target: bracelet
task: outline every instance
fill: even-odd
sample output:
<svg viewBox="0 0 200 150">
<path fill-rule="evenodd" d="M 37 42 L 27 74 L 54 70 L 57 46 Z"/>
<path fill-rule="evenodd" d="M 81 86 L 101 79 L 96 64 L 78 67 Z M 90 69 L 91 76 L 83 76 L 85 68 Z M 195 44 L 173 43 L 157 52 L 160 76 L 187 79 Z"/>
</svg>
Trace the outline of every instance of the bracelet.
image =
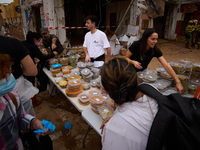
<svg viewBox="0 0 200 150">
<path fill-rule="evenodd" d="M 133 66 L 134 64 L 134 59 L 132 62 Z"/>
</svg>

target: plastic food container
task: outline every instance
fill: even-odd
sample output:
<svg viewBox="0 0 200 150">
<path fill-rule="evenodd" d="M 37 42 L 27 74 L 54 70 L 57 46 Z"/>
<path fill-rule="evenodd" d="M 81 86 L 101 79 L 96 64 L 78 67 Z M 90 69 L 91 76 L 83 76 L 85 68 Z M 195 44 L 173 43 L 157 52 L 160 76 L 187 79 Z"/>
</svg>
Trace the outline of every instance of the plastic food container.
<svg viewBox="0 0 200 150">
<path fill-rule="evenodd" d="M 164 93 L 163 91 L 163 95 L 168 95 L 174 93 L 178 93 L 177 89 L 175 87 L 172 87 L 168 88 Z"/>
<path fill-rule="evenodd" d="M 200 63 L 194 63 L 192 69 L 192 71 L 200 72 Z"/>
<path fill-rule="evenodd" d="M 70 56 L 69 58 L 69 62 L 72 67 L 72 68 L 76 68 L 77 62 L 77 57 L 73 55 L 74 56 Z"/>
<path fill-rule="evenodd" d="M 69 80 L 67 88 L 68 91 L 73 91 L 74 92 L 79 90 L 81 86 L 81 82 L 83 82 L 79 79 L 75 79 L 73 80 Z"/>
<path fill-rule="evenodd" d="M 77 97 L 77 95 L 81 93 L 83 89 L 81 86 L 79 90 L 75 92 L 71 92 L 66 89 L 68 88 L 65 89 L 66 93 L 69 97 Z"/>
<path fill-rule="evenodd" d="M 80 85 L 83 87 L 83 90 L 89 90 L 90 88 L 90 84 L 89 84 L 85 82 Z"/>
<path fill-rule="evenodd" d="M 105 104 L 100 107 L 98 107 L 98 110 L 100 115 L 102 119 L 103 120 L 104 120 L 109 117 L 112 117 L 114 112 L 113 108 L 110 106 Z"/>
<path fill-rule="evenodd" d="M 104 103 L 108 104 L 109 105 L 114 109 L 115 109 L 115 103 L 113 99 L 111 99 L 109 95 L 102 95 L 104 99 Z"/>
<path fill-rule="evenodd" d="M 61 64 L 63 65 L 61 66 L 67 66 L 68 64 L 68 58 L 67 57 L 63 57 L 59 59 L 60 63 Z"/>
<path fill-rule="evenodd" d="M 90 101 L 91 107 L 97 110 L 98 110 L 97 107 L 102 105 L 104 102 L 104 98 L 100 95 L 92 95 L 94 96 L 90 96 Z"/>
<path fill-rule="evenodd" d="M 55 77 L 55 81 L 58 85 L 59 81 L 63 80 L 63 77 Z"/>
<path fill-rule="evenodd" d="M 51 65 L 56 64 L 58 63 L 58 59 L 54 58 L 53 58 L 49 60 L 49 64 Z"/>
<path fill-rule="evenodd" d="M 161 80 L 158 80 L 154 83 L 151 84 L 157 88 L 157 89 L 161 91 L 165 91 L 170 85 L 171 87 L 172 81 L 167 80 L 163 79 L 159 79 Z"/>
<path fill-rule="evenodd" d="M 165 72 L 160 72 L 160 76 L 165 79 L 172 80 L 174 79 L 172 77 L 168 72 L 164 71 Z"/>
<path fill-rule="evenodd" d="M 200 79 L 191 79 L 190 83 L 191 81 L 191 85 L 192 84 L 199 86 L 200 86 Z"/>
<path fill-rule="evenodd" d="M 143 79 L 143 81 L 148 82 L 155 82 L 157 80 L 157 76 L 153 73 L 149 73 L 151 74 L 146 74 Z"/>
<path fill-rule="evenodd" d="M 68 82 L 70 80 L 78 79 L 81 79 L 81 76 L 77 75 L 72 75 L 69 77 L 67 77 Z"/>
<path fill-rule="evenodd" d="M 87 76 L 91 74 L 91 71 L 88 69 L 86 68 L 82 70 L 81 73 L 82 75 Z"/>
<path fill-rule="evenodd" d="M 82 69 L 86 68 L 86 64 L 82 62 L 78 62 L 77 65 L 78 67 Z"/>
<path fill-rule="evenodd" d="M 63 74 L 67 74 L 71 73 L 71 69 L 70 71 L 68 67 L 62 67 L 62 70 Z"/>
<path fill-rule="evenodd" d="M 107 94 L 107 93 L 103 86 L 101 86 L 100 91 L 101 89 L 101 94 Z"/>
<path fill-rule="evenodd" d="M 50 68 L 51 73 L 56 74 L 61 72 L 60 68 L 57 69 L 57 68 L 54 69 Z"/>
<path fill-rule="evenodd" d="M 86 67 L 93 67 L 94 65 L 94 63 L 93 62 L 84 63 L 86 64 Z"/>
<path fill-rule="evenodd" d="M 67 87 L 67 82 L 68 81 L 63 80 L 59 81 L 59 83 L 60 87 L 65 88 Z"/>
<path fill-rule="evenodd" d="M 83 103 L 88 103 L 89 101 L 89 95 L 85 94 L 86 93 L 82 93 L 77 96 L 79 100 Z"/>
<path fill-rule="evenodd" d="M 156 69 L 156 70 L 158 74 L 162 72 L 166 71 L 163 67 L 159 67 L 157 68 Z"/>
<path fill-rule="evenodd" d="M 194 95 L 196 91 L 197 87 L 197 85 L 191 84 L 188 86 L 188 94 Z"/>
<path fill-rule="evenodd" d="M 90 92 L 89 90 L 89 94 L 90 98 L 92 96 L 100 95 L 100 91 L 98 90 L 91 90 Z"/>
<path fill-rule="evenodd" d="M 178 74 L 183 72 L 185 67 L 185 64 L 180 63 L 176 62 L 169 62 L 169 63 L 176 73 Z"/>
<path fill-rule="evenodd" d="M 91 87 L 96 87 L 97 86 L 97 82 L 94 80 L 90 80 L 90 83 Z"/>
</svg>

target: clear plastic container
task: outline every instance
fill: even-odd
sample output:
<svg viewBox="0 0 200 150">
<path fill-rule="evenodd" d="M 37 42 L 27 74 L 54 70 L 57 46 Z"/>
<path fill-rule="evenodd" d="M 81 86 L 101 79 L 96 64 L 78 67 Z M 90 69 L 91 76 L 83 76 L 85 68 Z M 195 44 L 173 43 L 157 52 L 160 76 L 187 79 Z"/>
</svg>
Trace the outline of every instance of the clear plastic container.
<svg viewBox="0 0 200 150">
<path fill-rule="evenodd" d="M 86 67 L 93 67 L 94 65 L 94 63 L 93 62 L 84 63 L 86 64 Z"/>
<path fill-rule="evenodd" d="M 168 87 L 172 85 L 172 81 L 167 80 L 163 79 L 160 79 L 158 80 L 154 83 L 151 84 L 157 88 L 157 89 L 161 91 L 165 91 Z"/>
<path fill-rule="evenodd" d="M 94 88 L 98 85 L 97 84 L 96 80 L 90 80 L 90 83 L 91 87 L 95 87 Z"/>
<path fill-rule="evenodd" d="M 59 83 L 60 87 L 65 88 L 67 87 L 67 82 L 68 81 L 63 80 L 59 81 Z"/>
<path fill-rule="evenodd" d="M 143 81 L 148 82 L 155 82 L 157 80 L 157 76 L 153 73 L 149 73 L 151 74 L 146 74 L 143 79 Z"/>
<path fill-rule="evenodd" d="M 59 67 L 58 69 L 56 68 L 54 69 L 50 68 L 51 73 L 56 74 L 61 72 L 61 69 Z"/>
<path fill-rule="evenodd" d="M 49 135 L 49 136 L 51 139 L 53 141 L 57 139 L 63 135 L 64 134 L 60 131 L 59 131 L 57 132 L 56 132 L 52 134 Z"/>
<path fill-rule="evenodd" d="M 60 63 L 61 64 L 67 66 L 68 64 L 68 58 L 66 57 L 62 57 L 59 59 Z"/>
<path fill-rule="evenodd" d="M 108 104 L 109 105 L 114 109 L 115 109 L 115 103 L 113 99 L 112 100 L 108 94 L 104 94 L 106 95 L 102 95 L 104 99 L 104 103 Z"/>
<path fill-rule="evenodd" d="M 69 62 L 72 67 L 72 68 L 76 68 L 77 62 L 77 57 L 74 55 L 73 55 L 69 57 Z"/>
<path fill-rule="evenodd" d="M 192 67 L 192 71 L 200 72 L 200 63 L 194 63 Z"/>
<path fill-rule="evenodd" d="M 71 69 L 70 71 L 69 68 L 65 67 L 62 67 L 62 70 L 63 74 L 67 74 L 71 73 Z"/>
<path fill-rule="evenodd" d="M 51 58 L 53 59 L 49 59 L 49 63 L 50 65 L 57 64 L 58 63 L 58 59 L 56 58 Z"/>
<path fill-rule="evenodd" d="M 100 107 L 98 107 L 98 110 L 100 115 L 102 119 L 103 120 L 104 120 L 109 117 L 112 117 L 114 112 L 114 109 L 110 106 L 106 104 L 105 104 Z"/>
<path fill-rule="evenodd" d="M 81 76 L 77 75 L 72 75 L 66 79 L 69 80 L 67 81 L 77 79 L 81 79 Z"/>
<path fill-rule="evenodd" d="M 190 84 L 188 87 L 188 94 L 194 95 L 198 86 L 193 84 Z"/>
<path fill-rule="evenodd" d="M 83 87 L 83 90 L 89 90 L 90 88 L 90 84 L 85 82 L 80 85 Z"/>
<path fill-rule="evenodd" d="M 98 90 L 91 90 L 90 92 L 89 90 L 89 94 L 90 98 L 92 96 L 100 95 L 100 91 Z"/>
<path fill-rule="evenodd" d="M 94 104 L 95 105 L 102 105 L 104 102 L 104 98 L 100 95 L 92 95 L 94 96 L 90 96 L 90 103 Z"/>
<path fill-rule="evenodd" d="M 77 95 L 81 93 L 83 89 L 81 86 L 80 89 L 78 91 L 72 92 L 67 90 L 67 87 L 65 90 L 66 94 L 70 97 L 77 97 Z"/>
<path fill-rule="evenodd" d="M 194 79 L 196 78 L 190 80 L 191 84 L 193 84 L 199 86 L 200 86 L 200 79 Z"/>
<path fill-rule="evenodd" d="M 55 77 L 55 81 L 58 85 L 59 81 L 63 80 L 63 77 Z"/>
<path fill-rule="evenodd" d="M 84 93 L 82 93 L 77 96 L 79 100 L 83 103 L 88 103 L 89 101 L 89 95 Z"/>
<path fill-rule="evenodd" d="M 77 65 L 78 67 L 82 69 L 86 68 L 86 64 L 82 62 L 78 62 Z"/>
<path fill-rule="evenodd" d="M 91 71 L 87 68 L 86 68 L 82 70 L 81 73 L 82 75 L 87 76 L 91 74 Z"/>
<path fill-rule="evenodd" d="M 165 79 L 172 80 L 174 79 L 172 77 L 168 72 L 164 71 L 165 72 L 160 72 L 160 76 Z"/>
</svg>

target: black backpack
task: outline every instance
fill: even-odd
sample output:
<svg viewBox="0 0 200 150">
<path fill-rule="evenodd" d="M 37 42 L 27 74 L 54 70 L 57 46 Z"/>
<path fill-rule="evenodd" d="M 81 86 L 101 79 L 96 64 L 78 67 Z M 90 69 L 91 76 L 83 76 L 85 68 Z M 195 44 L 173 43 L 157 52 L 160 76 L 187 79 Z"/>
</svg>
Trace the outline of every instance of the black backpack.
<svg viewBox="0 0 200 150">
<path fill-rule="evenodd" d="M 158 103 L 158 111 L 155 117 L 149 133 L 148 141 L 146 149 L 149 150 L 196 150 L 200 149 L 200 102 L 198 99 L 194 98 L 183 97 L 178 93 L 171 94 L 167 96 L 162 95 L 159 91 L 152 86 L 143 82 L 142 84 L 138 85 L 138 89 L 143 93 L 155 99 Z"/>
</svg>

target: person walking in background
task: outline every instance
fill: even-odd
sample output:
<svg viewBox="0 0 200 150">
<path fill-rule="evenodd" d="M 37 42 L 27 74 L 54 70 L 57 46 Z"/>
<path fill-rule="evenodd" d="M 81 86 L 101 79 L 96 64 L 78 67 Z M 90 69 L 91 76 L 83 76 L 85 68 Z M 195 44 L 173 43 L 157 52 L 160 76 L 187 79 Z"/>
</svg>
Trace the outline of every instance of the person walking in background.
<svg viewBox="0 0 200 150">
<path fill-rule="evenodd" d="M 115 102 L 118 106 L 115 111 L 113 115 L 107 123 L 105 122 L 99 127 L 103 130 L 102 141 L 102 150 L 145 150 L 146 148 L 149 133 L 153 120 L 157 113 L 158 109 L 158 104 L 153 98 L 149 97 L 138 91 L 138 84 L 137 73 L 135 67 L 131 64 L 124 58 L 115 58 L 104 64 L 101 69 L 101 74 L 100 72 L 102 84 L 104 88 L 109 95 Z"/>
<path fill-rule="evenodd" d="M 181 83 L 176 74 L 172 68 L 167 62 L 163 56 L 161 51 L 156 45 L 158 37 L 158 33 L 152 28 L 149 28 L 144 31 L 144 32 L 141 39 L 138 41 L 136 41 L 130 46 L 128 51 L 127 52 L 125 57 L 128 61 L 130 63 L 134 65 L 137 71 L 141 71 L 145 70 L 148 66 L 153 57 L 157 57 L 158 60 L 169 74 L 170 74 L 175 81 L 177 90 L 181 95 L 183 92 L 183 87 Z"/>
<path fill-rule="evenodd" d="M 110 45 L 108 41 L 107 37 L 105 33 L 101 31 L 96 28 L 97 22 L 97 17 L 92 15 L 90 15 L 86 17 L 86 23 L 85 25 L 90 32 L 86 32 L 88 33 L 85 35 L 83 46 L 83 49 L 86 55 L 85 60 L 85 62 L 103 61 L 105 61 L 105 53 L 104 50 L 105 48 L 107 51 L 107 59 L 106 61 L 108 61 L 110 60 L 111 50 Z"/>
<path fill-rule="evenodd" d="M 185 37 L 186 39 L 185 44 L 185 48 L 187 48 L 191 49 L 191 48 L 193 41 L 193 34 L 195 30 L 194 24 L 192 20 L 191 19 L 188 23 L 188 24 L 185 29 Z"/>
<path fill-rule="evenodd" d="M 26 37 L 26 40 L 21 42 L 23 43 L 22 44 L 29 50 L 30 54 L 31 57 L 34 62 L 35 62 L 35 57 L 37 57 L 40 61 L 44 61 L 46 60 L 54 57 L 57 56 L 57 52 L 55 51 L 51 54 L 47 55 L 43 55 L 39 48 L 37 47 L 40 45 L 40 41 L 42 37 L 40 34 L 35 32 L 29 31 Z M 33 107 L 37 106 L 38 105 L 42 102 L 41 100 L 37 100 L 36 95 L 31 98 L 32 100 Z M 27 80 L 29 80 L 33 85 L 34 87 L 35 85 L 35 76 L 25 76 Z"/>
<path fill-rule="evenodd" d="M 47 28 L 43 27 L 42 29 L 41 27 L 41 33 L 43 37 L 42 41 L 44 46 L 47 50 L 47 52 L 50 54 L 54 52 L 52 51 L 56 51 L 58 54 L 59 55 L 62 53 L 66 54 L 65 53 L 64 49 L 59 40 L 57 36 L 53 34 L 50 34 L 49 30 Z"/>
</svg>

